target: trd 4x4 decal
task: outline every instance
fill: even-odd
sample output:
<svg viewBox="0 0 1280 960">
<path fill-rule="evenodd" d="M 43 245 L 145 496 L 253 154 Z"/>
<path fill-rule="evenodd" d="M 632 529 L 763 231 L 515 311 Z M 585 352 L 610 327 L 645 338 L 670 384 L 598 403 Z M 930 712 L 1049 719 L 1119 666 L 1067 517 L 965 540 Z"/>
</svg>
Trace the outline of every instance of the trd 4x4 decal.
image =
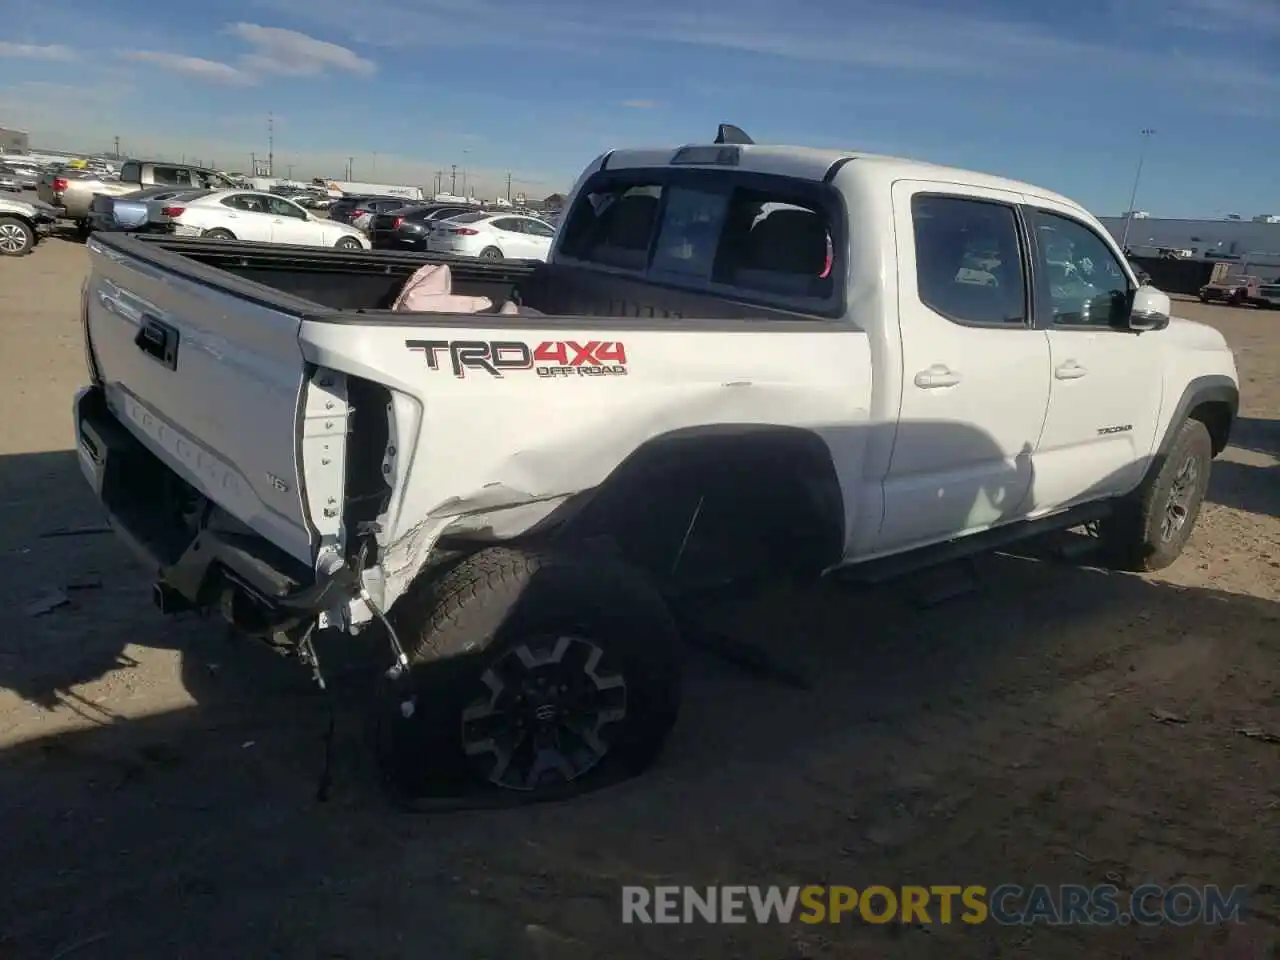
<svg viewBox="0 0 1280 960">
<path fill-rule="evenodd" d="M 424 353 L 429 370 L 442 369 L 442 357 L 448 357 L 448 366 L 456 377 L 464 378 L 468 370 L 483 372 L 500 379 L 508 372 L 532 370 L 541 378 L 590 377 L 624 375 L 628 374 L 625 345 L 615 341 L 545 341 L 534 346 L 518 341 L 446 341 L 406 340 L 406 348 Z"/>
</svg>

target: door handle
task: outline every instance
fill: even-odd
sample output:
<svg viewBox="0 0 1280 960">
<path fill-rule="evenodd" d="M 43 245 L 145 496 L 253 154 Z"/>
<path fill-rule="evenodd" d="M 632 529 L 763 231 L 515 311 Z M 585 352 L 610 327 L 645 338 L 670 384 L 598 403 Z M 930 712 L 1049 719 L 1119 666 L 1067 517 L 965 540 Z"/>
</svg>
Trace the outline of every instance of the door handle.
<svg viewBox="0 0 1280 960">
<path fill-rule="evenodd" d="M 277 218 L 272 220 L 272 222 L 276 224 L 281 224 L 285 221 L 281 218 Z"/>
<path fill-rule="evenodd" d="M 1085 376 L 1088 372 L 1086 368 L 1080 365 L 1074 360 L 1069 360 L 1055 368 L 1055 378 L 1062 380 L 1066 380 L 1077 379 Z"/>
<path fill-rule="evenodd" d="M 917 373 L 914 378 L 914 384 L 918 387 L 924 389 L 930 389 L 950 387 L 959 383 L 962 379 L 960 375 L 942 364 L 933 364 L 926 370 Z"/>
</svg>

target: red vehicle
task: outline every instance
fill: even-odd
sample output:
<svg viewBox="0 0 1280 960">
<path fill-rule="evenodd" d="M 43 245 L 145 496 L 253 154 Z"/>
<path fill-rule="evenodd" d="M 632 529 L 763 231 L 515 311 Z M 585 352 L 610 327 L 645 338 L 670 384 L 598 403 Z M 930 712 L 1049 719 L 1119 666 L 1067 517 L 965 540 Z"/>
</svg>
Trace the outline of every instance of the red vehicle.
<svg viewBox="0 0 1280 960">
<path fill-rule="evenodd" d="M 1199 298 L 1201 302 L 1223 302 L 1236 306 L 1241 306 L 1258 298 L 1261 281 L 1259 277 L 1251 275 L 1233 275 L 1200 287 Z"/>
</svg>

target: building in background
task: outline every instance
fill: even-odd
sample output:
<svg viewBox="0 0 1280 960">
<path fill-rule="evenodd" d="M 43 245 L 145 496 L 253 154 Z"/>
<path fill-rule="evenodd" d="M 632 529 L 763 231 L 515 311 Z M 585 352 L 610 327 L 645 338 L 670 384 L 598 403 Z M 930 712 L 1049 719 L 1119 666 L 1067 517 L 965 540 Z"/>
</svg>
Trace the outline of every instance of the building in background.
<svg viewBox="0 0 1280 960">
<path fill-rule="evenodd" d="M 1129 221 L 1127 246 L 1133 254 L 1142 257 L 1158 257 L 1179 250 L 1179 257 L 1232 264 L 1232 273 L 1259 273 L 1269 280 L 1280 269 L 1280 217 L 1263 215 L 1247 220 L 1235 215 L 1228 218 L 1211 220 L 1173 219 L 1134 215 Z M 1126 217 L 1100 217 L 1102 223 L 1118 241 L 1124 236 Z"/>
<path fill-rule="evenodd" d="M 0 153 L 25 154 L 29 152 L 29 137 L 27 132 L 0 127 Z"/>
</svg>

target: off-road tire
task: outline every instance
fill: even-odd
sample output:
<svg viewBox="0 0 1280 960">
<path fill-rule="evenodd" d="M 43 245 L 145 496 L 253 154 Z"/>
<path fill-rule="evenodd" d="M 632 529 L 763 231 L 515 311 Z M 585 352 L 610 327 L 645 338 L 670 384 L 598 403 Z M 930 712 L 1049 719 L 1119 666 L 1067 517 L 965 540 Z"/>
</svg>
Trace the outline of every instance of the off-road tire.
<svg viewBox="0 0 1280 960">
<path fill-rule="evenodd" d="M 0 229 L 4 234 L 5 244 L 0 247 L 0 256 L 23 256 L 29 254 L 35 247 L 37 240 L 36 234 L 30 225 L 19 217 L 5 216 L 0 216 Z"/>
<path fill-rule="evenodd" d="M 236 238 L 232 232 L 224 228 L 213 228 L 203 232 L 202 238 L 216 240 L 235 240 Z"/>
<path fill-rule="evenodd" d="M 514 802 L 555 799 L 640 773 L 657 757 L 677 717 L 680 695 L 677 628 L 664 600 L 640 573 L 617 558 L 585 548 L 572 555 L 540 550 L 493 546 L 463 560 L 435 581 L 416 585 L 396 605 L 390 616 L 411 663 L 401 679 L 384 678 L 375 701 L 376 750 L 385 783 L 402 799 L 456 789 L 506 795 Z M 625 718 L 602 728 L 607 750 L 595 765 L 573 780 L 558 779 L 530 790 L 516 790 L 488 779 L 498 768 L 483 769 L 486 759 L 465 756 L 463 711 L 484 699 L 487 689 L 480 680 L 484 672 L 522 645 L 535 646 L 534 638 L 583 637 L 603 651 L 599 672 L 622 676 L 625 682 Z"/>
<path fill-rule="evenodd" d="M 1181 424 L 1171 446 L 1137 490 L 1119 505 L 1115 513 L 1101 522 L 1099 532 L 1103 560 L 1112 568 L 1139 572 L 1160 570 L 1172 564 L 1181 554 L 1192 532 L 1208 488 L 1213 452 L 1209 432 L 1202 422 L 1189 418 Z M 1165 524 L 1175 497 L 1181 502 L 1182 519 L 1169 537 L 1165 535 Z M 1188 481 L 1188 464 L 1195 476 Z"/>
</svg>

